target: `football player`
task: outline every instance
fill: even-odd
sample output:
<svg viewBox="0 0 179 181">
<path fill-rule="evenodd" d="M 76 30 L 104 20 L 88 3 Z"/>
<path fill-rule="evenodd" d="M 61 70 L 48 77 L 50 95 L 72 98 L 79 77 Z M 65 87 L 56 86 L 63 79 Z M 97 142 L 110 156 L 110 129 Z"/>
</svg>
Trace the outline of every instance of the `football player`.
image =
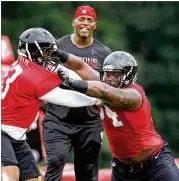
<svg viewBox="0 0 179 181">
<path fill-rule="evenodd" d="M 112 167 L 112 181 L 127 181 L 131 180 L 146 181 L 167 181 L 172 180 L 176 181 L 179 180 L 179 171 L 174 161 L 174 159 L 168 145 L 155 130 L 153 123 L 150 104 L 145 94 L 143 87 L 135 83 L 137 76 L 137 69 L 138 67 L 137 62 L 131 54 L 121 51 L 116 51 L 107 56 L 103 64 L 102 77 L 102 82 L 96 81 L 75 80 L 69 76 L 65 70 L 59 69 L 58 73 L 64 81 L 63 84 L 87 95 L 102 99 L 106 102 L 101 111 L 101 114 L 104 119 L 103 121 L 103 125 L 105 129 L 113 156 Z M 74 67 L 81 62 L 75 62 L 67 61 L 65 65 L 74 70 Z M 93 73 L 88 70 L 87 72 L 84 68 L 83 76 L 85 72 L 88 75 Z"/>
<path fill-rule="evenodd" d="M 62 81 L 59 77 L 56 72 L 53 72 L 59 63 L 59 58 L 54 55 L 57 49 L 57 45 L 55 40 L 51 33 L 44 29 L 40 28 L 31 28 L 22 33 L 19 39 L 18 52 L 18 59 L 12 65 L 8 72 L 7 76 L 5 76 L 2 82 L 2 93 L 1 97 L 2 101 L 2 107 L 1 114 L 2 112 L 1 139 L 2 148 L 1 151 L 2 171 L 6 173 L 10 180 L 16 181 L 21 180 L 37 180 L 40 174 L 31 150 L 26 141 L 26 133 L 34 120 L 39 109 L 43 102 L 44 101 L 55 104 L 73 107 L 78 107 L 89 106 L 99 104 L 95 97 L 94 99 L 83 94 L 68 90 L 64 90 L 59 87 Z M 66 58 L 64 59 L 78 58 L 74 56 L 61 52 L 61 59 Z"/>
<path fill-rule="evenodd" d="M 101 135 L 103 132 L 103 128 L 98 107 L 94 106 L 74 108 L 48 103 L 47 113 L 43 120 L 43 137 L 47 159 L 47 170 L 45 176 L 45 181 L 51 180 L 56 181 L 62 180 L 62 175 L 65 163 L 70 153 L 73 152 L 75 171 L 75 175 L 76 181 L 98 181 L 98 173 L 102 139 Z M 66 35 L 57 40 L 58 48 L 73 54 L 79 57 L 90 66 L 96 70 L 102 68 L 103 62 L 107 55 L 111 54 L 111 50 L 95 38 L 93 34 L 96 29 L 97 23 L 97 15 L 95 10 L 93 7 L 85 5 L 86 6 L 79 6 L 74 14 L 73 23 L 74 33 L 69 35 Z"/>
</svg>

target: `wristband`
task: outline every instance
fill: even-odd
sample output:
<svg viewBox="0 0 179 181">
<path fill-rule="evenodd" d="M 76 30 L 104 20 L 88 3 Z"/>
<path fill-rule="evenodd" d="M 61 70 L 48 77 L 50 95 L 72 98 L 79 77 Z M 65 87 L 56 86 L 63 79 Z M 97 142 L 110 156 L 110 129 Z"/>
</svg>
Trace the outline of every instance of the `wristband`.
<svg viewBox="0 0 179 181">
<path fill-rule="evenodd" d="M 86 93 L 88 88 L 88 84 L 87 81 L 81 80 L 79 80 L 69 79 L 69 86 L 75 90 L 81 93 L 85 93 L 84 94 Z"/>
</svg>

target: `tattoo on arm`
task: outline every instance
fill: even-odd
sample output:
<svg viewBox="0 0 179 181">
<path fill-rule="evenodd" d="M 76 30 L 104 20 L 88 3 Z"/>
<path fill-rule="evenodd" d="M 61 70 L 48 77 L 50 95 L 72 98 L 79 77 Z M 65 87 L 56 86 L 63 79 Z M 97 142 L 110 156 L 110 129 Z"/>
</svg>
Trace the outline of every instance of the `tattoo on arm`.
<svg viewBox="0 0 179 181">
<path fill-rule="evenodd" d="M 118 107 L 122 109 L 133 110 L 134 110 L 138 109 L 141 105 L 142 99 L 140 93 L 133 89 L 123 89 L 115 88 L 109 85 L 102 82 L 94 81 L 88 81 L 88 86 L 87 95 L 94 97 L 100 98 L 107 102 L 107 104 L 113 105 Z"/>
</svg>

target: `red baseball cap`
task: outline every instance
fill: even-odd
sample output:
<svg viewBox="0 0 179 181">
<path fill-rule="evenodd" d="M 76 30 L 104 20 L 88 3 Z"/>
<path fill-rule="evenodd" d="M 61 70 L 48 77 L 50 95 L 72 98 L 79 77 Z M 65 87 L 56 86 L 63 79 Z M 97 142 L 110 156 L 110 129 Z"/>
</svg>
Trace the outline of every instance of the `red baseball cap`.
<svg viewBox="0 0 179 181">
<path fill-rule="evenodd" d="M 78 18 L 77 17 L 86 15 L 92 17 L 96 22 L 96 17 L 97 19 L 96 14 L 96 13 L 94 9 L 95 8 L 89 7 L 91 6 L 83 5 L 85 6 L 80 6 L 78 7 L 74 16 L 74 19 Z"/>
</svg>

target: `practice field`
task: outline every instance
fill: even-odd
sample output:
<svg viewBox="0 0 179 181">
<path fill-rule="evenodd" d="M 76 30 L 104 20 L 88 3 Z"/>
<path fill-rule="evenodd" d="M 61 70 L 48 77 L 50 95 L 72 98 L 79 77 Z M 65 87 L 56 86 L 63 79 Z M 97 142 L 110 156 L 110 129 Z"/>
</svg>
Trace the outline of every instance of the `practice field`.
<svg viewBox="0 0 179 181">
<path fill-rule="evenodd" d="M 74 165 L 70 163 L 67 163 L 65 166 L 63 174 L 63 181 L 75 181 Z M 111 169 L 100 169 L 99 172 L 99 177 L 98 181 L 110 181 L 111 171 Z M 41 181 L 45 180 L 44 179 L 45 169 L 45 167 L 41 166 L 39 166 L 40 170 L 41 170 L 42 176 L 40 180 Z M 178 158 L 176 159 L 175 160 L 175 161 L 179 169 L 179 158 Z"/>
<path fill-rule="evenodd" d="M 75 181 L 74 165 L 70 163 L 67 163 L 65 166 L 63 174 L 63 181 Z M 98 181 L 110 181 L 110 179 L 111 169 L 100 169 L 99 172 L 99 177 Z M 45 169 L 46 168 L 41 166 L 38 168 L 40 168 L 42 175 L 41 179 L 39 180 L 42 181 L 44 180 Z"/>
</svg>

